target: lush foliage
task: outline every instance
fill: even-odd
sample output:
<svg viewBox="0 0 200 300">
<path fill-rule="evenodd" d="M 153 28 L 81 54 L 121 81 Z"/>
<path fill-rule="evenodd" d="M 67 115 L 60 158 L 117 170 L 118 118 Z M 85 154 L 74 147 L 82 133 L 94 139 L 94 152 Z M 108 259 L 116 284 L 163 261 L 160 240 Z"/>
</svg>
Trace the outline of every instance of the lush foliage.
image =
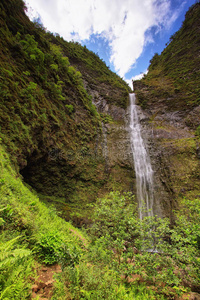
<svg viewBox="0 0 200 300">
<path fill-rule="evenodd" d="M 171 226 L 168 219 L 151 218 L 147 217 L 142 220 L 138 219 L 134 198 L 130 193 L 122 195 L 118 192 L 113 192 L 98 201 L 94 207 L 93 224 L 87 230 L 88 239 L 79 231 L 58 217 L 54 209 L 48 208 L 39 201 L 35 194 L 31 193 L 22 183 L 20 178 L 16 178 L 16 174 L 10 165 L 9 159 L 1 146 L 1 191 L 0 228 L 1 232 L 0 259 L 1 274 L 0 279 L 1 289 L 0 294 L 2 299 L 25 299 L 29 295 L 31 282 L 29 277 L 33 278 L 35 274 L 34 268 L 35 260 L 47 264 L 58 262 L 62 267 L 63 272 L 56 275 L 55 280 L 53 299 L 131 299 L 172 299 L 176 296 L 191 291 L 198 291 L 200 280 L 200 208 L 198 200 L 192 202 L 184 199 L 181 208 L 175 215 L 175 224 Z"/>
<path fill-rule="evenodd" d="M 49 33 L 39 24 L 30 22 L 24 11 L 24 4 L 22 0 L 2 0 L 0 4 L 0 37 L 1 41 L 0 52 L 0 97 L 1 101 L 0 110 L 0 137 L 7 149 L 16 168 L 23 176 L 27 183 L 34 187 L 41 195 L 56 196 L 57 202 L 52 196 L 51 200 L 58 208 L 62 207 L 62 213 L 65 218 L 72 217 L 71 208 L 63 210 L 64 201 L 83 209 L 82 202 L 88 203 L 95 200 L 97 192 L 109 178 L 104 167 L 105 161 L 102 154 L 97 153 L 97 147 L 102 127 L 102 122 L 108 123 L 113 119 L 108 115 L 100 115 L 93 102 L 103 97 L 109 103 L 126 108 L 128 99 L 129 87 L 121 78 L 111 71 L 97 55 L 78 43 L 67 42 L 57 35 Z"/>
<path fill-rule="evenodd" d="M 5 233 L 0 235 L 1 240 L 0 247 L 0 299 L 27 299 L 30 293 L 30 285 L 28 281 L 28 276 L 34 274 L 33 269 L 33 260 L 31 251 L 21 246 L 20 247 L 20 238 L 22 241 L 22 237 L 18 236 L 10 240 L 6 240 Z"/>
<path fill-rule="evenodd" d="M 136 208 L 133 204 L 133 198 L 130 194 L 120 195 L 117 191 L 100 200 L 95 207 L 93 226 L 88 230 L 91 237 L 91 243 L 89 249 L 81 258 L 78 264 L 65 268 L 63 273 L 58 280 L 60 282 L 68 282 L 67 287 L 67 294 L 73 299 L 97 299 L 101 298 L 110 299 L 173 299 L 178 295 L 188 292 L 191 288 L 198 291 L 198 287 L 200 283 L 200 276 L 199 272 L 200 262 L 199 242 L 200 208 L 198 201 L 191 203 L 183 199 L 182 209 L 176 215 L 175 225 L 171 227 L 169 220 L 156 217 L 147 217 L 142 220 L 139 220 L 136 213 Z"/>
<path fill-rule="evenodd" d="M 40 202 L 37 196 L 31 192 L 28 188 L 24 186 L 20 178 L 17 178 L 16 173 L 10 165 L 10 162 L 2 146 L 0 146 L 0 167 L 1 171 L 0 178 L 0 192 L 1 196 L 0 209 L 0 293 L 0 299 L 27 299 L 30 293 L 31 280 L 28 278 L 36 276 L 34 269 L 35 259 L 41 263 L 52 264 L 59 261 L 63 268 L 67 265 L 74 265 L 78 260 L 82 252 L 83 244 L 88 244 L 83 235 L 75 228 L 58 217 L 54 209 L 48 208 Z"/>
<path fill-rule="evenodd" d="M 196 130 L 195 133 L 195 134 L 199 139 L 200 137 L 200 125 L 199 125 Z"/>
</svg>

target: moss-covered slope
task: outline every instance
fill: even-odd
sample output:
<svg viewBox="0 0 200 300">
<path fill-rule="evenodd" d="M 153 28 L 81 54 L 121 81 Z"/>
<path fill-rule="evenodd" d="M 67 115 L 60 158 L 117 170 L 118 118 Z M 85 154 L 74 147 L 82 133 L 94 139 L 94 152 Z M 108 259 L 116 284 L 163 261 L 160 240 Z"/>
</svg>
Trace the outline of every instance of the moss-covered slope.
<svg viewBox="0 0 200 300">
<path fill-rule="evenodd" d="M 170 39 L 168 46 L 164 50 L 161 55 L 155 54 L 150 63 L 148 74 L 140 81 L 134 83 L 136 91 L 140 104 L 145 108 L 153 106 L 165 105 L 165 110 L 171 111 L 192 109 L 192 107 L 200 105 L 200 86 L 199 82 L 200 74 L 200 38 L 199 40 L 200 32 L 200 3 L 197 3 L 192 6 L 186 14 L 185 19 L 180 30 L 175 33 Z"/>
<path fill-rule="evenodd" d="M 102 122 L 107 122 L 105 115 L 99 115 L 93 102 L 94 97 L 88 93 L 91 89 L 96 91 L 106 102 L 117 107 L 126 108 L 130 89 L 122 79 L 111 71 L 99 57 L 78 43 L 66 42 L 61 38 L 45 31 L 39 24 L 35 24 L 30 21 L 24 12 L 24 1 L 4 0 L 0 2 L 0 38 L 1 42 L 0 51 L 0 102 L 0 136 L 15 165 L 16 169 L 23 175 L 24 179 L 40 193 L 51 196 L 62 197 L 64 202 L 82 202 L 94 199 L 98 191 L 108 180 L 108 173 L 105 169 L 105 158 L 97 146 L 101 142 Z"/>
</svg>

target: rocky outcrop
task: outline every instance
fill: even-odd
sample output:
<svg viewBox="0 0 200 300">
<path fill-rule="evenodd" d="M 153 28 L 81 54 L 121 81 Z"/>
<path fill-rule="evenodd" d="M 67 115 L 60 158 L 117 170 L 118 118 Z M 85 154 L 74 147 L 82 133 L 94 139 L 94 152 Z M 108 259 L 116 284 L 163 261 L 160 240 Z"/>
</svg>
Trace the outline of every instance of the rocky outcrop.
<svg viewBox="0 0 200 300">
<path fill-rule="evenodd" d="M 98 138 L 99 140 L 97 147 L 97 151 L 102 154 L 105 160 L 105 169 L 108 176 L 108 180 L 103 189 L 111 190 L 109 189 L 116 189 L 122 191 L 131 191 L 135 193 L 135 179 L 133 162 L 131 150 L 130 145 L 129 126 L 129 122 L 128 118 L 129 114 L 128 109 L 124 109 L 120 107 L 110 104 L 104 99 L 101 96 L 98 92 L 93 90 L 89 90 L 89 92 L 93 97 L 93 102 L 97 108 L 98 112 L 104 117 L 104 122 L 102 122 L 102 131 Z"/>
<path fill-rule="evenodd" d="M 145 141 L 150 157 L 154 174 L 154 210 L 155 214 L 165 217 L 166 216 L 173 220 L 173 210 L 178 207 L 179 198 L 184 196 L 189 197 L 193 194 L 194 197 L 198 197 L 199 192 L 198 188 L 199 176 L 199 169 L 198 144 L 195 138 L 194 132 L 191 128 L 187 126 L 188 120 L 193 117 L 193 124 L 199 120 L 198 107 L 188 112 L 174 111 L 170 112 L 166 112 L 164 107 L 161 106 L 159 112 L 157 106 L 147 110 L 139 109 L 139 115 L 142 131 L 142 136 Z M 97 148 L 99 153 L 105 158 L 105 169 L 107 173 L 107 181 L 104 187 L 105 190 L 112 187 L 120 190 L 131 191 L 136 195 L 136 187 L 133 158 L 130 145 L 129 118 L 129 111 L 110 104 L 95 91 L 90 90 L 94 102 L 100 114 L 112 116 L 112 121 L 108 122 L 102 124 L 102 132 L 99 136 L 99 140 Z"/>
<path fill-rule="evenodd" d="M 172 211 L 177 208 L 183 196 L 191 199 L 200 197 L 200 174 L 199 145 L 199 140 L 195 137 L 194 130 L 200 122 L 199 106 L 194 108 L 182 111 L 166 111 L 165 106 L 161 107 L 159 102 L 158 105 L 154 105 L 151 109 L 149 108 L 143 111 L 145 116 L 142 122 L 143 124 L 143 134 L 148 141 L 148 147 L 154 172 L 155 188 L 155 198 L 161 203 L 161 211 L 167 216 L 171 216 L 173 219 Z"/>
<path fill-rule="evenodd" d="M 176 191 L 173 186 L 174 182 L 174 178 L 172 178 L 172 174 L 174 174 L 175 165 L 169 165 L 169 157 L 172 155 L 177 155 L 176 151 L 169 151 L 166 140 L 172 141 L 175 139 L 188 139 L 194 136 L 188 129 L 180 128 L 177 130 L 178 122 L 180 122 L 180 118 L 179 114 L 172 114 L 164 115 L 164 118 L 158 115 L 152 120 L 152 112 L 138 109 L 142 132 L 142 136 L 145 141 L 146 146 L 149 153 L 154 173 L 154 213 L 160 216 L 173 218 L 172 212 L 177 206 L 175 199 L 176 197 Z M 102 125 L 102 132 L 98 146 L 98 151 L 104 155 L 106 166 L 106 170 L 108 173 L 108 180 L 105 186 L 108 188 L 112 186 L 117 189 L 131 191 L 136 195 L 136 180 L 134 170 L 134 163 L 130 143 L 129 112 L 129 107 L 127 110 L 108 104 L 96 91 L 90 91 L 93 96 L 94 102 L 100 114 L 108 114 L 112 117 L 112 121 Z M 167 124 L 167 120 L 170 121 L 170 128 Z M 165 117 L 165 127 L 163 123 Z M 161 122 L 163 126 L 158 126 Z M 165 147 L 163 142 L 165 139 Z"/>
<path fill-rule="evenodd" d="M 149 141 L 149 150 L 155 172 L 156 182 L 160 183 L 155 189 L 161 192 L 160 196 L 164 211 L 168 212 L 180 205 L 181 199 L 185 197 L 191 200 L 200 197 L 200 167 L 199 152 L 200 136 L 199 131 L 200 127 L 200 101 L 199 78 L 199 57 L 200 45 L 199 41 L 200 23 L 199 15 L 200 11 L 200 3 L 198 2 L 190 8 L 180 30 L 170 38 L 170 42 L 160 55 L 157 54 L 151 59 L 147 74 L 142 80 L 133 82 L 138 101 L 143 110 L 146 117 L 144 123 L 147 129 L 146 134 Z"/>
</svg>

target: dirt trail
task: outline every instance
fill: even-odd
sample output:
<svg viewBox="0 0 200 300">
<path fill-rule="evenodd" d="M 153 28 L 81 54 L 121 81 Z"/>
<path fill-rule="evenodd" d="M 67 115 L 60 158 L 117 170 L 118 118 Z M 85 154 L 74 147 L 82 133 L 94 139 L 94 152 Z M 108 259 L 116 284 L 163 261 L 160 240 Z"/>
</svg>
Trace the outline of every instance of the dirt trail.
<svg viewBox="0 0 200 300">
<path fill-rule="evenodd" d="M 56 272 L 57 273 L 61 272 L 61 267 L 58 265 L 54 265 L 52 266 L 42 266 L 37 269 L 37 273 L 38 277 L 37 278 L 32 286 L 32 290 L 31 299 L 34 299 L 39 296 L 39 299 L 44 300 L 46 299 L 47 300 L 51 299 L 52 294 L 53 290 L 53 286 L 55 279 L 54 281 L 53 276 Z"/>
</svg>

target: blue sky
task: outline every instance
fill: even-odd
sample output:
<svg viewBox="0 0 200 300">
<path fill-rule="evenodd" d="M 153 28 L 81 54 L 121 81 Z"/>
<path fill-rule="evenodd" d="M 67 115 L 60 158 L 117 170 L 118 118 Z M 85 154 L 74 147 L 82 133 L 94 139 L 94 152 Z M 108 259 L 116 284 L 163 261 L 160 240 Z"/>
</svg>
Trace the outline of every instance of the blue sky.
<svg viewBox="0 0 200 300">
<path fill-rule="evenodd" d="M 169 39 L 171 35 L 179 29 L 184 19 L 185 14 L 189 7 L 194 4 L 197 0 L 26 0 L 29 16 L 32 20 L 39 17 L 45 28 L 52 32 L 59 33 L 64 39 L 68 41 L 72 40 L 77 41 L 99 55 L 113 71 L 130 83 L 132 79 L 136 79 L 146 72 L 150 60 L 155 53 L 161 53 Z"/>
</svg>

